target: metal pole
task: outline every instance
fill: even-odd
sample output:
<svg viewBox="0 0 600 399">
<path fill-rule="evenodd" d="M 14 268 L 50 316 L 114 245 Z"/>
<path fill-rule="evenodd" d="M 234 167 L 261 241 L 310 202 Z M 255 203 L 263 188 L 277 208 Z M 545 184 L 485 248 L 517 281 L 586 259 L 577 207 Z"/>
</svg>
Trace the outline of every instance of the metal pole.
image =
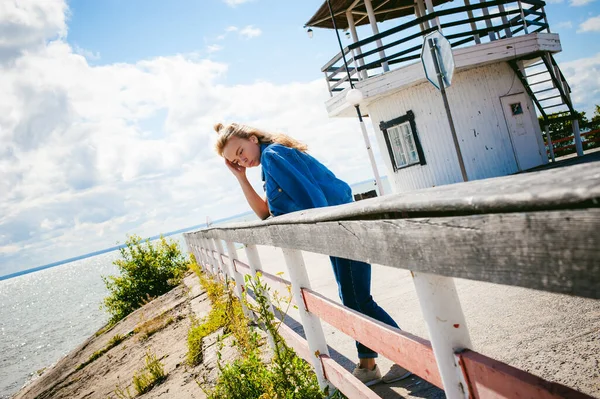
<svg viewBox="0 0 600 399">
<path fill-rule="evenodd" d="M 356 109 L 363 136 L 371 164 L 375 177 L 376 185 L 379 192 L 379 196 L 385 195 L 384 189 L 380 177 L 372 149 L 370 143 L 369 137 L 358 105 L 355 106 Z"/>
<path fill-rule="evenodd" d="M 429 38 L 429 43 L 435 69 L 438 78 L 438 82 L 442 96 L 454 143 L 455 148 L 457 155 L 462 176 L 464 181 L 468 181 L 467 175 L 455 128 L 445 89 L 445 83 L 444 83 L 438 59 L 438 51 L 436 42 L 433 38 Z"/>
<path fill-rule="evenodd" d="M 384 195 L 384 191 L 378 171 L 375 160 L 370 143 L 362 117 L 359 105 L 355 105 L 356 110 L 358 115 L 361 128 L 367 149 L 373 172 L 380 195 Z M 336 25 L 335 18 L 331 4 L 329 0 L 327 2 L 332 20 L 333 27 L 336 33 L 338 42 L 342 55 L 343 60 L 347 73 L 349 83 L 352 90 L 354 87 L 348 68 L 348 66 L 343 49 L 340 36 Z"/>
</svg>

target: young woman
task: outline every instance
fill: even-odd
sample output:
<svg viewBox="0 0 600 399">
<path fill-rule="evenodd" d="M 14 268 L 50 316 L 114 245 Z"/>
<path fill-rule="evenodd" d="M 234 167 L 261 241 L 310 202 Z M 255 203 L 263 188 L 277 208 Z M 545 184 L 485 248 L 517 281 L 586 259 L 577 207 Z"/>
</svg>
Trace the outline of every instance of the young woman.
<svg viewBox="0 0 600 399">
<path fill-rule="evenodd" d="M 307 153 L 307 146 L 284 134 L 274 134 L 240 124 L 233 123 L 228 125 L 217 124 L 214 128 L 218 134 L 216 145 L 216 152 L 224 158 L 227 166 L 237 179 L 250 206 L 261 219 L 306 209 L 351 203 L 353 199 L 349 185 L 336 177 L 329 169 Z M 344 305 L 394 327 L 399 328 L 395 322 L 371 297 L 371 264 L 335 257 L 330 257 L 338 287 L 340 299 Z M 408 377 L 411 373 L 395 364 L 383 378 L 375 361 L 377 353 L 357 342 L 359 362 L 352 373 L 367 386 L 382 381 L 389 383 Z M 261 165 L 266 199 L 259 196 L 246 178 L 246 169 Z"/>
</svg>

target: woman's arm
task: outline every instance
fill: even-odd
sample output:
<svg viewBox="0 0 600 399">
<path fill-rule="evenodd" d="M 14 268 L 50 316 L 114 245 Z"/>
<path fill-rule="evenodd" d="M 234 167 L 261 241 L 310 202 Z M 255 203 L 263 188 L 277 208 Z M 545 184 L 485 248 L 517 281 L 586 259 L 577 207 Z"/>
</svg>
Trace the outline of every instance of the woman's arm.
<svg viewBox="0 0 600 399">
<path fill-rule="evenodd" d="M 257 216 L 263 220 L 270 216 L 267 200 L 262 198 L 258 195 L 253 187 L 249 182 L 245 176 L 238 180 L 248 203 L 253 210 Z"/>
<path fill-rule="evenodd" d="M 257 216 L 263 220 L 270 216 L 267 200 L 260 197 L 256 192 L 246 177 L 246 168 L 239 165 L 232 164 L 227 160 L 225 160 L 227 166 L 237 179 L 242 189 L 248 203 Z"/>
</svg>

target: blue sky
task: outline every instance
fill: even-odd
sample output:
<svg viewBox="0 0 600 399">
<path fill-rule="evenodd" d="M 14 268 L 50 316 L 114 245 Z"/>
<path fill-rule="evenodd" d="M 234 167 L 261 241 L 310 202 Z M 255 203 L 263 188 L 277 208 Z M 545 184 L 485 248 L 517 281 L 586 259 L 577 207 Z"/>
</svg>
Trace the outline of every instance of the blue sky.
<svg viewBox="0 0 600 399">
<path fill-rule="evenodd" d="M 211 148 L 215 135 L 211 128 L 215 122 L 237 121 L 290 134 L 307 143 L 313 154 L 349 183 L 364 181 L 372 176 L 358 124 L 351 118 L 329 118 L 323 104 L 329 97 L 320 67 L 339 51 L 332 30 L 316 29 L 311 40 L 302 26 L 321 5 L 321 0 L 287 1 L 261 0 L 102 0 L 40 0 L 28 2 L 0 2 L 0 221 L 0 275 L 95 251 L 124 241 L 127 234 L 152 235 L 203 223 L 209 215 L 213 220 L 248 210 L 238 185 Z M 560 33 L 564 51 L 556 56 L 572 88 L 577 108 L 590 111 L 600 100 L 600 0 L 555 0 L 545 8 L 553 31 Z M 261 191 L 259 170 L 249 170 L 250 181 Z M 386 173 L 377 145 L 373 146 L 381 172 Z M 368 26 L 358 30 L 363 39 L 369 32 Z M 371 140 L 375 142 L 372 127 L 368 124 Z M 388 21 L 381 29 L 396 23 Z"/>
<path fill-rule="evenodd" d="M 254 1 L 232 7 L 219 0 L 189 1 L 176 0 L 167 2 L 155 0 L 126 2 L 113 0 L 98 2 L 76 0 L 70 2 L 69 42 L 91 51 L 99 53 L 101 58 L 94 62 L 99 65 L 120 62 L 130 62 L 153 57 L 198 52 L 206 56 L 207 46 L 217 45 L 223 48 L 208 55 L 211 59 L 228 62 L 232 67 L 227 79 L 228 83 L 235 84 L 258 80 L 267 80 L 274 83 L 284 83 L 290 80 L 306 81 L 320 77 L 320 67 L 334 52 L 336 43 L 331 31 L 309 40 L 303 25 L 319 7 L 319 1 L 286 2 L 268 1 Z M 260 40 L 240 39 L 239 32 L 227 32 L 227 28 L 234 26 L 240 29 L 250 26 L 260 30 Z"/>
<path fill-rule="evenodd" d="M 158 0 L 130 1 L 107 0 L 100 2 L 81 0 L 72 0 L 68 2 L 70 10 L 68 42 L 99 55 L 99 59 L 91 60 L 91 64 L 100 65 L 118 62 L 131 62 L 154 57 L 197 52 L 218 61 L 226 61 L 231 66 L 227 79 L 228 84 L 236 84 L 259 80 L 267 80 L 274 83 L 284 83 L 291 80 L 305 81 L 322 77 L 320 67 L 336 53 L 337 43 L 333 31 L 317 29 L 312 39 L 308 39 L 303 25 L 321 5 L 321 0 L 305 0 L 300 2 L 256 0 L 229 7 L 223 0 L 207 0 L 199 1 L 175 0 L 167 2 Z M 591 55 L 600 50 L 597 26 L 595 31 L 578 32 L 582 23 L 600 14 L 600 2 L 585 0 L 553 0 L 547 5 L 546 10 L 552 31 L 560 34 L 564 51 L 555 57 L 561 62 L 573 60 Z M 239 41 L 239 33 L 226 31 L 228 27 L 242 28 L 249 25 L 260 30 L 260 40 Z M 209 54 L 205 54 L 209 45 L 218 45 L 221 49 Z M 393 26 L 397 21 L 393 21 L 382 26 Z M 368 33 L 367 27 L 363 27 L 361 32 Z M 452 7 L 453 3 L 448 3 L 442 7 Z M 343 37 L 344 46 L 350 43 Z M 225 33 L 225 39 L 218 38 Z"/>
</svg>

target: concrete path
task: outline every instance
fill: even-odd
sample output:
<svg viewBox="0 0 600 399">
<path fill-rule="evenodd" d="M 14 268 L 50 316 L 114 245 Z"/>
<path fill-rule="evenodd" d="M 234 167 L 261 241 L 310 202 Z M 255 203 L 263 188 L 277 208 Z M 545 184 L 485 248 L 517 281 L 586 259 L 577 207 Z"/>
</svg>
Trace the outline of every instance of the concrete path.
<svg viewBox="0 0 600 399">
<path fill-rule="evenodd" d="M 464 280 L 455 280 L 475 350 L 481 353 L 549 380 L 561 383 L 600 399 L 600 301 L 547 293 L 532 290 Z M 427 329 L 422 317 L 409 271 L 374 264 L 373 270 L 372 293 L 375 299 L 398 323 L 402 329 L 421 337 L 428 339 Z M 330 298 L 339 302 L 336 285 L 328 256 L 304 252 L 304 256 L 313 289 Z M 444 397 L 444 392 L 415 377 L 406 381 L 392 385 L 377 384 L 374 389 L 382 398 L 433 398 Z M 357 359 L 353 340 L 324 323 L 324 328 L 328 343 L 335 351 L 332 356 L 350 371 Z M 285 272 L 284 278 L 289 279 L 281 250 L 270 247 L 258 247 L 264 270 L 272 273 Z M 380 357 L 379 364 L 384 373 L 392 362 Z M 292 309 L 289 315 L 296 320 L 300 320 L 297 312 Z M 246 262 L 245 251 L 239 250 L 240 260 Z"/>
</svg>

